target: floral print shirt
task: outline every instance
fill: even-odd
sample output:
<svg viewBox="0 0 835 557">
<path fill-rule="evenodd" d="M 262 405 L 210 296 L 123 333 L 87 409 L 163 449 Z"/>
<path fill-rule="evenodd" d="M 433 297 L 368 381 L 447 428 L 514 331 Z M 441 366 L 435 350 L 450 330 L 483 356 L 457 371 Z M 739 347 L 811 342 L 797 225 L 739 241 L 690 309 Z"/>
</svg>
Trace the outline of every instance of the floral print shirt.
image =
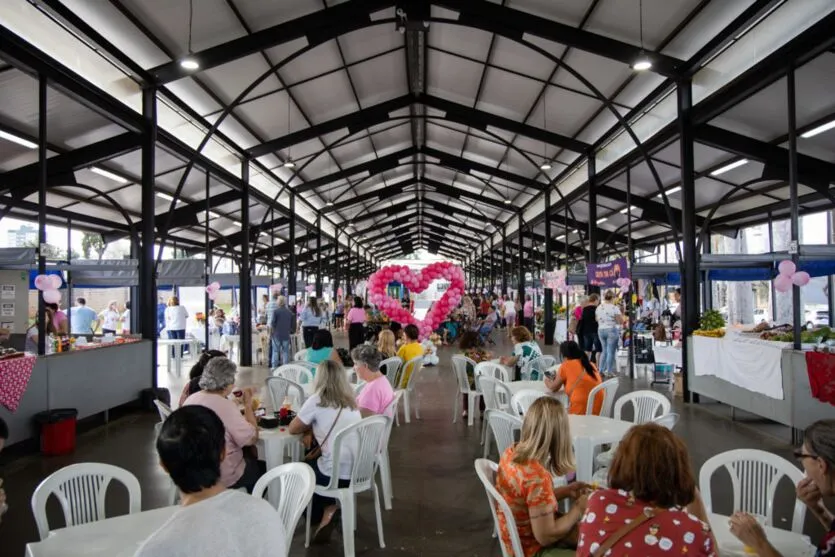
<svg viewBox="0 0 835 557">
<path fill-rule="evenodd" d="M 835 557 L 835 521 L 833 521 L 828 532 L 824 536 L 819 546 L 816 557 Z"/>
<path fill-rule="evenodd" d="M 718 557 L 709 526 L 682 508 L 672 508 L 665 511 L 657 512 L 656 516 L 637 527 L 617 542 L 607 555 L 622 557 L 661 557 L 685 555 L 689 557 Z M 609 538 L 652 506 L 635 498 L 632 494 L 622 490 L 604 489 L 592 494 L 589 498 L 585 515 L 579 524 L 579 536 L 576 557 L 590 557 Z"/>
</svg>

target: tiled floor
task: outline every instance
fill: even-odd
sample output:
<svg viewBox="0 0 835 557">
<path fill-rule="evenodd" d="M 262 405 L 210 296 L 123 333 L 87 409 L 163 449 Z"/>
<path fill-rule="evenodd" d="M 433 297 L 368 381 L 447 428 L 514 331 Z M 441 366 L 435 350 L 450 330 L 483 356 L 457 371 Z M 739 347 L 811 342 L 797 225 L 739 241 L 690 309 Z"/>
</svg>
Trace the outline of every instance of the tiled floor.
<svg viewBox="0 0 835 557">
<path fill-rule="evenodd" d="M 371 556 L 390 554 L 409 556 L 500 556 L 498 545 L 490 536 L 491 519 L 485 496 L 473 470 L 473 460 L 482 454 L 479 442 L 480 420 L 470 429 L 462 418 L 452 425 L 452 406 L 455 383 L 449 365 L 450 348 L 441 348 L 441 366 L 424 368 L 418 386 L 422 419 L 394 429 L 390 447 L 395 498 L 393 511 L 384 511 L 385 551 L 378 548 L 371 494 L 360 495 L 356 543 L 358 555 Z M 153 425 L 158 419 L 155 413 L 136 413 L 123 417 L 80 437 L 75 455 L 46 459 L 35 456 L 18 459 L 0 468 L 0 477 L 4 478 L 10 510 L 0 527 L 0 556 L 23 556 L 25 543 L 36 539 L 36 531 L 28 500 L 38 482 L 54 470 L 74 462 L 97 461 L 111 463 L 125 468 L 136 474 L 142 484 L 143 510 L 165 505 L 167 478 L 159 467 L 153 447 Z M 674 399 L 673 407 L 682 417 L 675 431 L 687 441 L 696 471 L 709 456 L 734 448 L 761 448 L 791 459 L 788 429 L 763 423 L 755 417 L 728 419 L 726 407 L 715 404 L 685 405 Z M 342 556 L 341 540 L 336 530 L 331 545 L 313 547 L 306 551 L 303 546 L 303 529 L 299 528 L 293 541 L 291 556 Z M 713 482 L 717 511 L 727 514 L 731 511 L 727 484 Z M 788 516 L 793 503 L 789 486 L 783 486 L 776 505 Z M 112 490 L 108 507 L 115 513 L 123 512 L 126 506 L 122 493 Z M 620 392 L 647 387 L 646 379 L 626 380 Z M 267 369 L 257 368 L 243 377 L 243 383 L 263 378 Z M 173 378 L 171 382 L 172 398 L 177 399 L 182 379 Z M 807 531 L 815 540 L 820 534 L 819 528 L 807 519 Z M 509 352 L 510 345 L 501 339 L 497 352 Z"/>
</svg>

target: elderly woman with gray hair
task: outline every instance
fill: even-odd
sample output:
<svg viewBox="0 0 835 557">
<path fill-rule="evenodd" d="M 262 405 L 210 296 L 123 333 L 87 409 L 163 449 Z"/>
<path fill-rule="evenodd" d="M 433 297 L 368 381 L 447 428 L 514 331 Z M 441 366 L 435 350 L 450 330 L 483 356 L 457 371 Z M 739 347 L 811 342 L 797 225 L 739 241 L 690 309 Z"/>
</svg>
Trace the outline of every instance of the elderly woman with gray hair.
<svg viewBox="0 0 835 557">
<path fill-rule="evenodd" d="M 383 358 L 382 353 L 372 346 L 368 345 L 361 345 L 354 348 L 351 353 L 358 378 L 366 383 L 356 400 L 363 418 L 374 415 L 384 414 L 394 398 L 394 392 L 388 379 L 381 372 L 379 367 Z"/>
<path fill-rule="evenodd" d="M 258 431 L 257 422 L 252 405 L 253 394 L 250 388 L 240 390 L 245 412 L 242 416 L 237 404 L 227 397 L 234 391 L 236 365 L 225 357 L 214 357 L 207 362 L 199 380 L 200 391 L 189 396 L 182 405 L 197 405 L 205 407 L 215 412 L 225 426 L 225 455 L 221 463 L 221 483 L 231 489 L 246 488 L 249 493 L 257 481 L 265 471 L 265 464 L 257 459 L 250 447 L 258 441 Z"/>
</svg>

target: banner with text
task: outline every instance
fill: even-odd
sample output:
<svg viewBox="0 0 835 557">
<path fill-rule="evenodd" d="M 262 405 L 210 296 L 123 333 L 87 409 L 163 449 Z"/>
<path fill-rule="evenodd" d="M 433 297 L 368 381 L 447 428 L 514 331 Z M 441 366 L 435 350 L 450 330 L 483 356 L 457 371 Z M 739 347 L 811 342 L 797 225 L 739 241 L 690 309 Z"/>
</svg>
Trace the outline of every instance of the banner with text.
<svg viewBox="0 0 835 557">
<path fill-rule="evenodd" d="M 587 276 L 588 284 L 601 287 L 618 287 L 617 278 L 629 278 L 629 273 L 626 258 L 620 258 L 605 263 L 587 264 Z"/>
</svg>

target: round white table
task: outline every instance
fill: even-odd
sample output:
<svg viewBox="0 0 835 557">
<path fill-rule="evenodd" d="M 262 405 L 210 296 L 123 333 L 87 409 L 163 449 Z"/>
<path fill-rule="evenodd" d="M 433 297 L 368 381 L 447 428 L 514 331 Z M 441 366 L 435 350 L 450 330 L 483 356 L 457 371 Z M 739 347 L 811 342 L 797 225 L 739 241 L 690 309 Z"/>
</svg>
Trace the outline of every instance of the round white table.
<svg viewBox="0 0 835 557">
<path fill-rule="evenodd" d="M 596 446 L 619 442 L 634 424 L 630 422 L 615 420 L 611 418 L 592 415 L 569 415 L 569 426 L 573 441 L 577 467 L 577 481 L 592 482 L 594 459 L 594 450 Z"/>
<path fill-rule="evenodd" d="M 816 549 L 811 543 L 808 537 L 791 531 L 770 527 L 765 527 L 765 531 L 769 541 L 783 557 L 811 557 L 815 555 Z M 745 553 L 743 544 L 730 532 L 729 523 L 729 517 L 711 513 L 708 518 L 718 546 L 718 552 L 721 557 L 751 557 L 752 553 Z"/>
<path fill-rule="evenodd" d="M 27 544 L 26 551 L 27 557 L 132 557 L 143 542 L 173 516 L 180 507 L 172 506 L 143 512 L 125 515 L 77 526 L 53 530 L 47 539 Z"/>
<path fill-rule="evenodd" d="M 519 381 L 513 381 L 506 383 L 513 395 L 522 390 L 533 390 L 541 392 L 549 392 L 543 381 L 539 380 L 534 381 L 528 380 L 523 380 Z"/>
</svg>

